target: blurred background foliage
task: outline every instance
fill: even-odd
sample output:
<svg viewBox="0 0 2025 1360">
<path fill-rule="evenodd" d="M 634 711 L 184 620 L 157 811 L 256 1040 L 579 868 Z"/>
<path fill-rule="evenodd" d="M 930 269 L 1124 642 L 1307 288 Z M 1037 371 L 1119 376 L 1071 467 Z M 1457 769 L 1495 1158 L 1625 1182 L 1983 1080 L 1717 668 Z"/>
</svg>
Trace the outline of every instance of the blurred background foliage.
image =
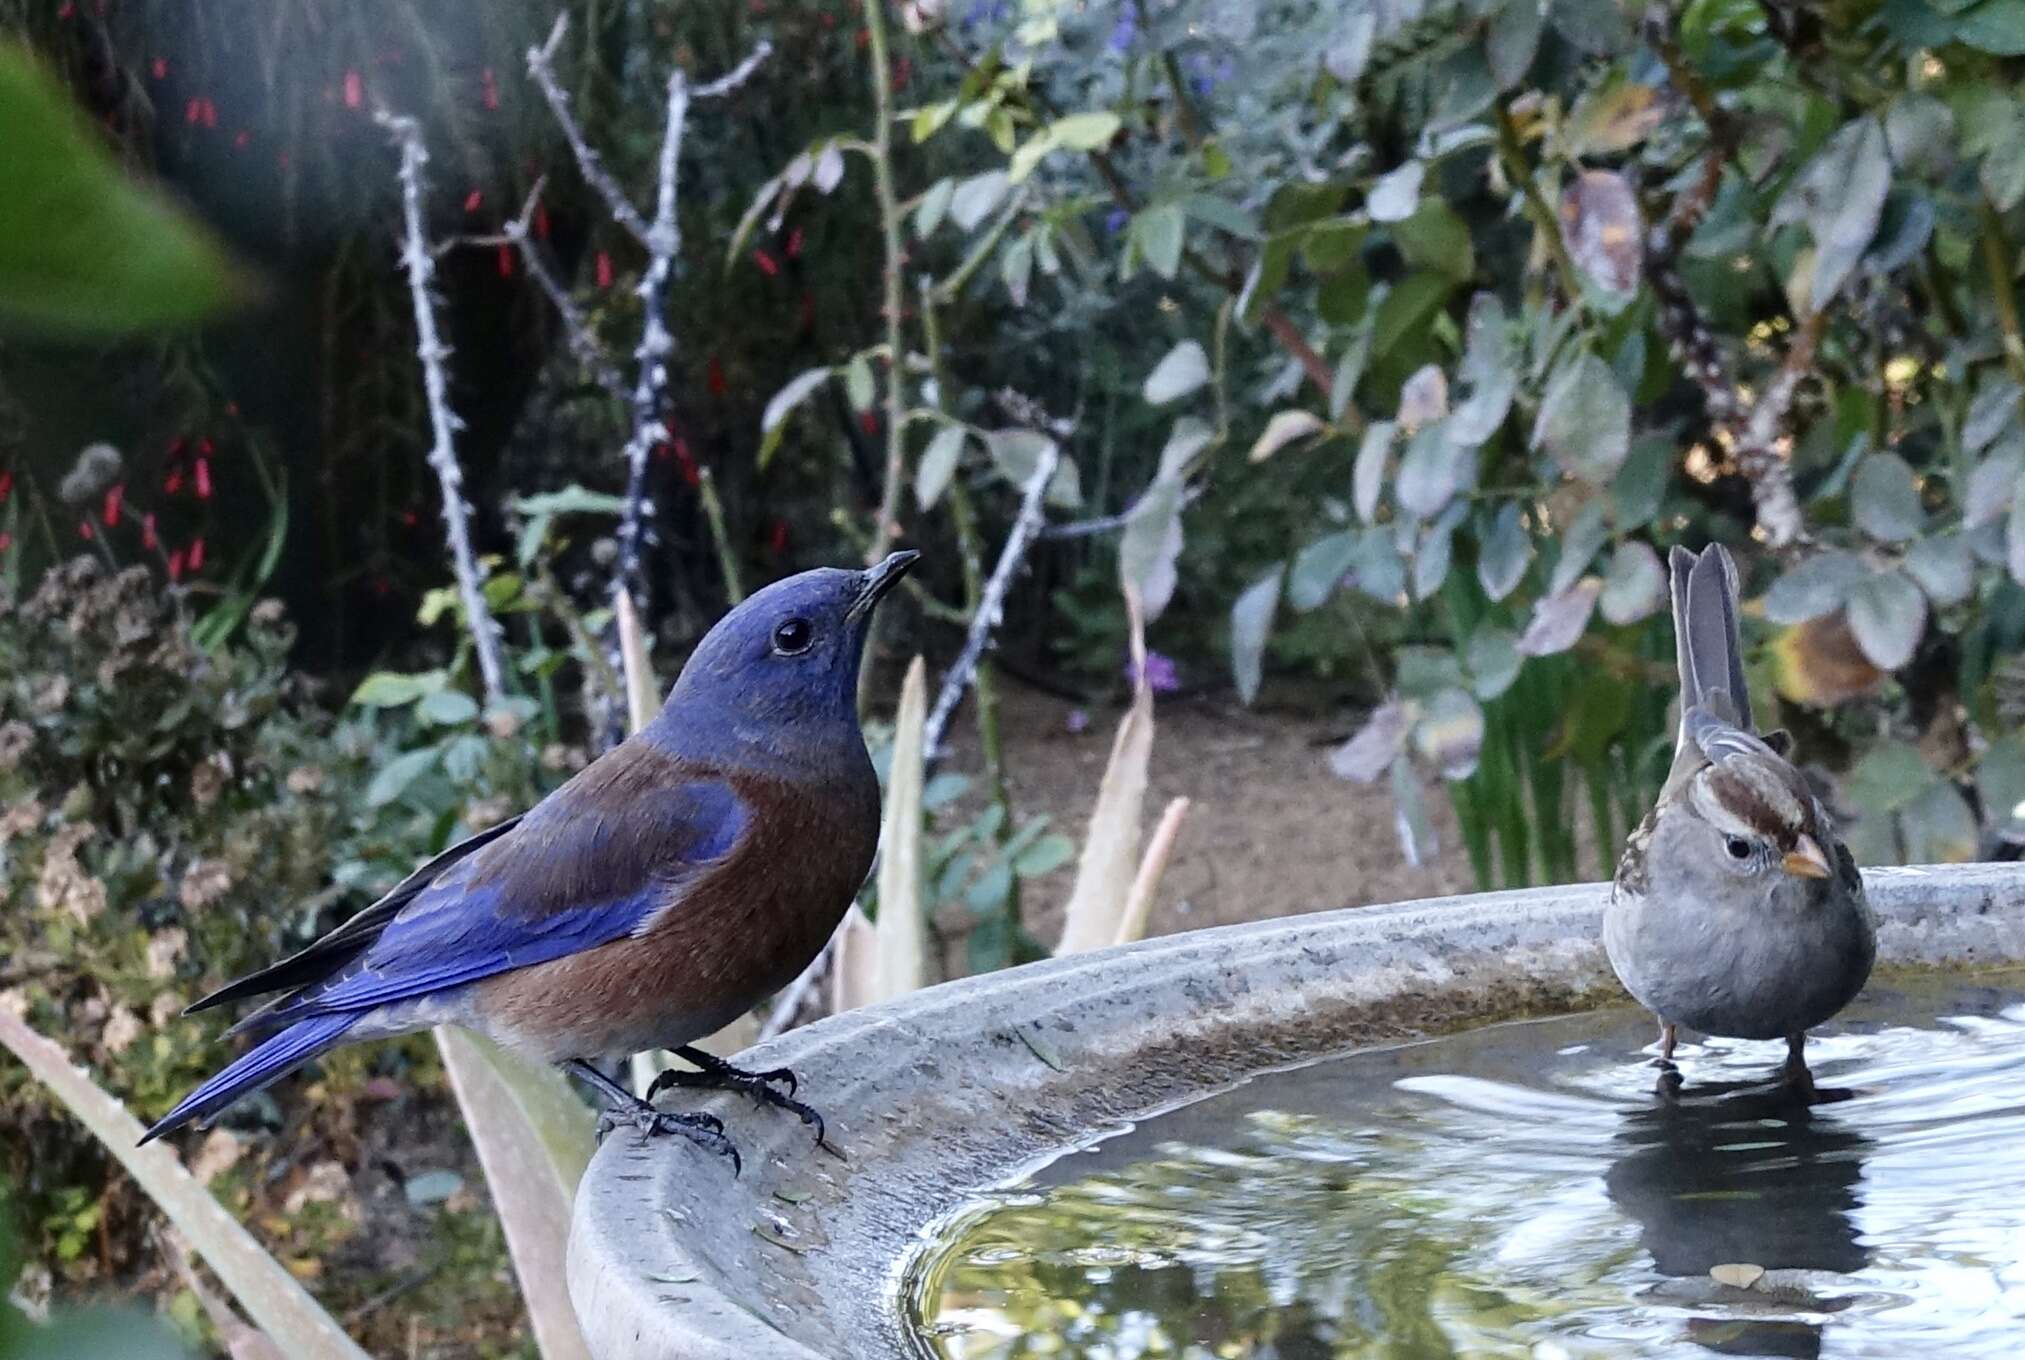
<svg viewBox="0 0 2025 1360">
<path fill-rule="evenodd" d="M 0 292 L 0 876 L 8 889 L 0 994 L 150 1114 L 210 1065 L 214 1028 L 174 1014 L 204 988 L 299 944 L 446 842 L 524 807 L 598 748 L 597 710 L 623 691 L 604 638 L 631 414 L 584 358 L 503 231 L 520 216 L 608 356 L 633 352 L 644 250 L 588 188 L 526 68 L 559 9 L 572 24 L 555 69 L 587 138 L 637 199 L 653 181 L 670 67 L 714 78 L 768 39 L 774 54 L 732 98 L 697 111 L 683 153 L 664 438 L 650 452 L 649 624 L 662 676 L 744 586 L 899 540 L 929 552 L 896 637 L 936 658 L 955 654 L 1039 460 L 1063 459 L 978 684 L 976 768 L 928 770 L 921 902 L 957 970 L 1038 955 L 1023 891 L 1075 857 L 1074 828 L 1011 797 L 993 687 L 1007 674 L 1093 704 L 1125 693 L 1128 586 L 1149 618 L 1148 684 L 1275 707 L 1351 709 L 1334 769 L 1389 788 L 1403 854 L 1429 857 L 1442 794 L 1484 886 L 1598 874 L 1659 783 L 1671 748 L 1664 552 L 1717 539 L 1739 548 L 1761 720 L 1792 727 L 1865 863 L 2013 856 L 2025 830 L 2025 332 L 2017 299 L 2025 210 L 2025 6 L 2014 0 L 1687 1 L 903 0 L 880 11 L 800 0 L 420 4 L 410 0 L 0 0 L 0 44 L 33 55 L 128 181 L 160 185 L 202 228 L 148 198 L 63 236 L 19 193 L 0 204 L 0 265 L 89 284 L 148 246 L 212 268 L 208 291 L 144 311 L 72 293 L 67 336 L 24 338 L 28 303 Z M 190 1148 L 212 1185 L 377 1353 L 513 1354 L 516 1300 L 431 1047 L 413 1042 L 336 1055 Z M 10 1069 L 0 1070 L 0 1119 L 37 1291 L 115 1282 L 156 1287 L 192 1340 L 206 1324 L 146 1238 L 144 1206 Z M 509 666 L 505 695 L 486 698 L 444 554 L 407 286 L 395 264 L 399 190 L 376 108 L 421 119 L 461 460 Z M 203 329 L 154 329 L 229 299 L 240 304 Z"/>
</svg>

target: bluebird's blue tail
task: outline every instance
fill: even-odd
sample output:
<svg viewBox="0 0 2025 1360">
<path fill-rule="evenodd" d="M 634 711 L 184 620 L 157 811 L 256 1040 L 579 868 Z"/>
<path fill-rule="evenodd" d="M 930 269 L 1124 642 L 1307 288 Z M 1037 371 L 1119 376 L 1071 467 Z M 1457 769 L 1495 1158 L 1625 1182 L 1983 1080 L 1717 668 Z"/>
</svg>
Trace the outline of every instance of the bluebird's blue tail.
<svg viewBox="0 0 2025 1360">
<path fill-rule="evenodd" d="M 351 1027 L 363 1018 L 364 1012 L 351 1011 L 309 1017 L 270 1037 L 189 1094 L 163 1118 L 146 1131 L 140 1141 L 143 1145 L 192 1121 L 207 1118 L 242 1097 L 265 1086 L 338 1043 Z"/>
</svg>

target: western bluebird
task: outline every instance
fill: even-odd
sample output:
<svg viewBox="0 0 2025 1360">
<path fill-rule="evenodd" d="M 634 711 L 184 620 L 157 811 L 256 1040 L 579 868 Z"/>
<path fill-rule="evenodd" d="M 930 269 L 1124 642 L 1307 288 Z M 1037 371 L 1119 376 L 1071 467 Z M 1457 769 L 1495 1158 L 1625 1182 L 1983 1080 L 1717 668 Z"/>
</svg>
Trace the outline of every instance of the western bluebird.
<svg viewBox="0 0 2025 1360">
<path fill-rule="evenodd" d="M 297 954 L 198 1001 L 192 1011 L 267 993 L 281 993 L 233 1028 L 267 1036 L 148 1129 L 144 1142 L 217 1112 L 338 1044 L 456 1023 L 572 1073 L 596 1088 L 608 1104 L 604 1127 L 623 1119 L 646 1133 L 675 1132 L 738 1159 L 713 1117 L 659 1112 L 598 1072 L 589 1059 L 655 1047 L 671 1048 L 700 1067 L 665 1084 L 727 1086 L 796 1113 L 822 1131 L 816 1113 L 795 1100 L 792 1072 L 747 1073 L 686 1045 L 724 1025 L 799 974 L 825 943 L 870 869 L 879 836 L 880 790 L 857 722 L 856 679 L 874 608 L 919 555 L 909 550 L 866 570 L 814 569 L 766 587 L 723 617 L 697 646 L 656 718 L 526 812 L 464 841 L 422 865 L 380 900 Z"/>
</svg>

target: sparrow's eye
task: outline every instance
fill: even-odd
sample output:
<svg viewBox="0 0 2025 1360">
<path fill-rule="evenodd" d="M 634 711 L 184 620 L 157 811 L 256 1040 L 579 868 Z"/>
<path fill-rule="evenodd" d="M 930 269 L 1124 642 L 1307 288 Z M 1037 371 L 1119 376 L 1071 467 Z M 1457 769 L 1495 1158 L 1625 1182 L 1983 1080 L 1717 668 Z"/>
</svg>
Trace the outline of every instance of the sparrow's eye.
<svg viewBox="0 0 2025 1360">
<path fill-rule="evenodd" d="M 806 619 L 792 618 L 776 626 L 773 636 L 774 651 L 784 656 L 794 656 L 807 651 L 812 642 L 813 634 L 812 626 Z"/>
<path fill-rule="evenodd" d="M 1726 849 L 1731 858 L 1741 861 L 1749 858 L 1752 853 L 1752 847 L 1749 841 L 1742 837 L 1732 836 L 1726 839 Z"/>
</svg>

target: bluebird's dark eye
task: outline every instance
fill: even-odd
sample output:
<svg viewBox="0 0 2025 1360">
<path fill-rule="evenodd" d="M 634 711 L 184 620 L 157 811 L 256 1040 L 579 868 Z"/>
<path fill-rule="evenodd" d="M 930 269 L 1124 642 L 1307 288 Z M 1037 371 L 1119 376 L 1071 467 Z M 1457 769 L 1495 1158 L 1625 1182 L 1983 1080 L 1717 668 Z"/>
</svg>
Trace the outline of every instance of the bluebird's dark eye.
<svg viewBox="0 0 2025 1360">
<path fill-rule="evenodd" d="M 1731 836 L 1726 839 L 1726 851 L 1733 859 L 1741 861 L 1749 858 L 1752 852 L 1752 848 L 1748 840 L 1741 837 Z"/>
<path fill-rule="evenodd" d="M 813 628 L 806 619 L 792 618 L 778 625 L 773 634 L 773 645 L 776 652 L 784 656 L 800 655 L 810 647 L 813 636 Z"/>
</svg>

